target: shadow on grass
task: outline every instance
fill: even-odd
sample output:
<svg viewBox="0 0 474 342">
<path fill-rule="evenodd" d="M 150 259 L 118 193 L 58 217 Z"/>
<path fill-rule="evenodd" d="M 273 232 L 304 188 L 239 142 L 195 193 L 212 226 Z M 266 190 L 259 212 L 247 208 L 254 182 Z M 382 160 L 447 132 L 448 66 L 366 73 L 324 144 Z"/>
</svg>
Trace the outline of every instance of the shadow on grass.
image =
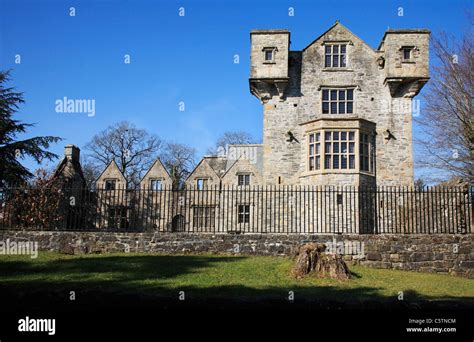
<svg viewBox="0 0 474 342">
<path fill-rule="evenodd" d="M 393 308 L 419 303 L 425 306 L 427 302 L 423 296 L 412 290 L 404 291 L 404 302 L 397 300 L 396 294 L 389 297 L 380 294 L 379 288 L 363 286 L 350 288 L 341 286 L 310 285 L 288 280 L 288 285 L 273 285 L 264 282 L 261 286 L 255 286 L 207 283 L 201 274 L 203 269 L 218 265 L 223 267 L 246 259 L 246 257 L 206 256 L 129 255 L 119 256 L 111 256 L 87 256 L 83 258 L 70 258 L 46 260 L 35 262 L 13 260 L 0 262 L 0 300 L 3 304 L 1 311 L 6 312 L 11 307 L 68 310 L 73 306 L 80 309 L 141 308 L 153 309 L 178 307 L 199 308 L 204 305 L 208 308 L 220 308 L 224 305 L 231 308 L 245 309 L 246 307 L 254 309 L 257 304 L 260 309 L 280 307 L 289 308 L 288 303 L 299 309 L 306 307 L 327 309 L 356 308 L 380 308 L 389 305 Z M 472 298 L 463 298 L 457 297 L 455 302 L 444 298 L 449 305 L 472 307 Z M 182 285 L 176 286 L 174 279 L 181 276 L 191 276 L 185 280 L 181 279 Z M 73 304 L 69 299 L 70 291 L 74 291 L 77 298 Z M 243 272 L 230 265 L 226 272 Z M 352 276 L 357 279 L 363 278 L 359 273 L 351 272 Z M 291 290 L 294 295 L 294 301 L 289 300 Z M 5 277 L 9 277 L 8 281 L 1 281 Z M 184 295 L 185 301 L 178 300 Z"/>
</svg>

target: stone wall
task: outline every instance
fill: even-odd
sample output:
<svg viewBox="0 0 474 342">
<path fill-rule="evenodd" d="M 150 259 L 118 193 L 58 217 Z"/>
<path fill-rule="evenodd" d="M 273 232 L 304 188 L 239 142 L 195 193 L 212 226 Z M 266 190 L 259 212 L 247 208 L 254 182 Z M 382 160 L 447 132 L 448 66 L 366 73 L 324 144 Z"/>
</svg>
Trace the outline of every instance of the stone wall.
<svg viewBox="0 0 474 342">
<path fill-rule="evenodd" d="M 298 247 L 305 242 L 320 242 L 330 246 L 339 253 L 344 253 L 346 260 L 356 262 L 369 267 L 445 273 L 474 278 L 474 251 L 472 234 L 464 235 L 318 235 L 250 234 L 237 235 L 225 234 L 153 233 L 76 232 L 0 231 L 0 241 L 37 241 L 40 250 L 57 251 L 72 253 L 133 252 L 156 253 L 226 253 L 240 255 L 260 255 L 289 256 L 294 255 Z"/>
</svg>

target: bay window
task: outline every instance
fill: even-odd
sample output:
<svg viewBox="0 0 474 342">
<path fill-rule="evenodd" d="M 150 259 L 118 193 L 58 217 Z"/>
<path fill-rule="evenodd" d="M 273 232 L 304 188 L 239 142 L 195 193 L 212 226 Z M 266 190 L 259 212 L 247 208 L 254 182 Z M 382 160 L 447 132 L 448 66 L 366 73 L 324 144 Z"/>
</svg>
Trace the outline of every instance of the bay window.
<svg viewBox="0 0 474 342">
<path fill-rule="evenodd" d="M 370 133 L 360 132 L 356 129 L 352 130 L 344 130 L 322 129 L 308 134 L 308 171 L 325 170 L 357 170 L 372 173 L 374 168 L 374 163 L 373 156 L 371 152 L 372 145 Z M 358 154 L 359 158 L 355 158 Z"/>
</svg>

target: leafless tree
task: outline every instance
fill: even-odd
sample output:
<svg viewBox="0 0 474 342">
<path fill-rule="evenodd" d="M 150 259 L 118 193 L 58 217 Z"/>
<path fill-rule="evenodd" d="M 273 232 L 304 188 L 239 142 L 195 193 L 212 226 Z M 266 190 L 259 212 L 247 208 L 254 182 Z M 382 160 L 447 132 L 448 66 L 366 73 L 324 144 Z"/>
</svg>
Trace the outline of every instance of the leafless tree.
<svg viewBox="0 0 474 342">
<path fill-rule="evenodd" d="M 460 177 L 470 182 L 474 182 L 474 123 L 473 108 L 474 86 L 474 59 L 472 19 L 468 30 L 462 39 L 458 40 L 444 33 L 432 39 L 433 62 L 431 77 L 425 97 L 426 107 L 421 116 L 415 119 L 422 131 L 421 138 L 416 139 L 421 151 L 418 161 L 422 167 L 446 172 L 449 176 Z"/>
<path fill-rule="evenodd" d="M 85 158 L 80 158 L 82 159 L 81 164 L 82 171 L 85 179 L 87 187 L 91 187 L 95 185 L 95 182 L 100 175 L 100 174 L 103 169 L 98 168 L 94 163 L 89 160 Z"/>
<path fill-rule="evenodd" d="M 173 184 L 173 188 L 177 189 L 182 186 L 184 181 L 189 174 L 194 168 L 196 164 L 196 150 L 193 148 L 183 144 L 175 143 L 167 143 L 163 152 L 160 157 L 161 160 L 170 173 L 172 178 Z"/>
<path fill-rule="evenodd" d="M 258 140 L 254 138 L 251 134 L 243 131 L 227 131 L 222 134 L 217 140 L 215 145 L 207 150 L 207 154 L 212 155 L 217 155 L 220 148 L 221 149 L 225 149 L 227 145 L 240 144 L 251 144 L 258 143 Z"/>
<path fill-rule="evenodd" d="M 155 135 L 151 135 L 145 130 L 136 128 L 131 122 L 124 121 L 110 126 L 106 129 L 93 137 L 91 141 L 86 144 L 85 148 L 88 152 L 86 160 L 91 163 L 100 170 L 103 170 L 108 163 L 114 159 L 131 187 L 137 186 L 144 173 L 149 169 L 161 150 L 162 142 L 160 138 Z"/>
</svg>

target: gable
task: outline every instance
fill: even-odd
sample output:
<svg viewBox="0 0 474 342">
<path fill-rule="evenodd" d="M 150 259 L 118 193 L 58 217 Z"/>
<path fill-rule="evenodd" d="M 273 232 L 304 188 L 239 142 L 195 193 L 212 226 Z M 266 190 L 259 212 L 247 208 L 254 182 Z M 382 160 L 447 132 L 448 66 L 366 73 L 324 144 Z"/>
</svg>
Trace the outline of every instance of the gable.
<svg viewBox="0 0 474 342">
<path fill-rule="evenodd" d="M 143 177 L 141 181 L 140 182 L 140 186 L 143 186 L 147 184 L 150 179 L 162 179 L 165 183 L 165 185 L 170 185 L 172 181 L 171 177 L 166 169 L 159 159 L 157 159 Z"/>
<path fill-rule="evenodd" d="M 218 176 L 214 170 L 208 163 L 204 157 L 187 178 L 186 183 L 190 185 L 194 185 L 194 181 L 197 179 L 202 178 L 210 179 L 213 182 L 217 183 L 220 181 L 220 177 Z"/>
<path fill-rule="evenodd" d="M 118 166 L 114 160 L 112 160 L 97 179 L 97 183 L 99 183 L 103 182 L 107 179 L 118 179 L 120 183 L 126 184 L 126 180 L 124 176 L 121 172 Z"/>
<path fill-rule="evenodd" d="M 338 42 L 347 42 L 351 45 L 359 45 L 366 51 L 375 55 L 376 51 L 342 24 L 337 21 L 335 24 L 309 44 L 308 46 L 303 49 L 303 53 L 308 50 L 317 49 L 327 41 Z"/>
<path fill-rule="evenodd" d="M 257 167 L 248 160 L 244 158 L 240 158 L 235 161 L 225 173 L 222 178 L 224 184 L 237 184 L 237 175 L 243 173 L 247 173 L 251 174 L 254 178 L 251 182 L 252 185 L 262 184 L 262 180 L 261 175 Z"/>
</svg>

